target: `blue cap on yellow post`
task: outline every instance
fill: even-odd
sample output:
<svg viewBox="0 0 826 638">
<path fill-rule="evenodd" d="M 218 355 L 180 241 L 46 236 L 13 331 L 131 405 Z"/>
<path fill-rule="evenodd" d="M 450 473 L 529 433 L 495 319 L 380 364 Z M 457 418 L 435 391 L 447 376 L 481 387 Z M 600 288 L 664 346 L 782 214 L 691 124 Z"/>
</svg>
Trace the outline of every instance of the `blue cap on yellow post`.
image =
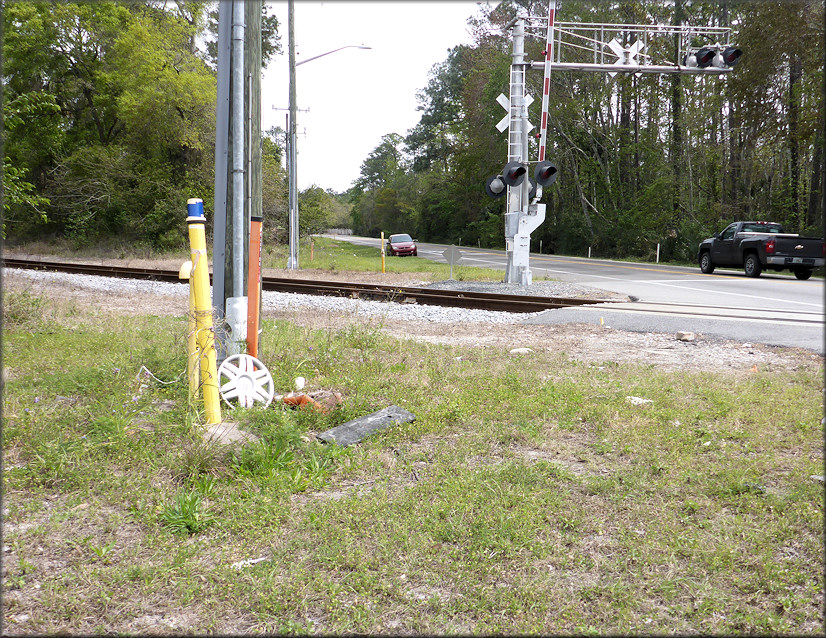
<svg viewBox="0 0 826 638">
<path fill-rule="evenodd" d="M 187 213 L 189 217 L 205 217 L 204 213 L 203 200 L 199 198 L 192 198 L 187 200 Z"/>
</svg>

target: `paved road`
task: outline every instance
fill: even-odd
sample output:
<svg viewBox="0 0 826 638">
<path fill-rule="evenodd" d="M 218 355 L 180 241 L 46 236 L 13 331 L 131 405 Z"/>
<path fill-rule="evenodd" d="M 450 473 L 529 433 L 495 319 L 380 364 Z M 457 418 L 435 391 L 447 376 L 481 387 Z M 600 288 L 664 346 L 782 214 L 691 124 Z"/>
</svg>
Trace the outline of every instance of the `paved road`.
<svg viewBox="0 0 826 638">
<path fill-rule="evenodd" d="M 601 304 L 597 306 L 548 311 L 528 321 L 532 323 L 604 322 L 615 328 L 638 331 L 669 332 L 683 330 L 716 337 L 784 346 L 800 347 L 824 354 L 824 283 L 822 279 L 800 281 L 787 274 L 765 273 L 759 278 L 748 278 L 742 271 L 717 269 L 713 275 L 701 275 L 699 268 L 532 254 L 530 263 L 534 278 L 545 277 L 625 294 L 634 299 L 633 304 Z M 506 259 L 504 251 L 461 247 L 463 264 L 504 270 Z M 447 246 L 435 244 L 419 244 L 419 257 L 445 262 L 442 254 Z M 379 246 L 379 239 L 352 237 L 347 239 L 355 243 Z"/>
</svg>

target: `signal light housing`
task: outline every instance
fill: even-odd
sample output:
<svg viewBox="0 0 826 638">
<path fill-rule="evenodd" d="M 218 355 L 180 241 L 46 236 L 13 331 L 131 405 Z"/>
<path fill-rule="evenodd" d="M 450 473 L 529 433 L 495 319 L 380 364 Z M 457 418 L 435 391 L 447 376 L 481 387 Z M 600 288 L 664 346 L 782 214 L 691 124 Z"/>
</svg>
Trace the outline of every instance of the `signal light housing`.
<svg viewBox="0 0 826 638">
<path fill-rule="evenodd" d="M 506 193 L 506 186 L 501 175 L 497 175 L 489 178 L 486 182 L 485 189 L 486 194 L 494 198 L 498 198 L 504 196 Z"/>
<path fill-rule="evenodd" d="M 714 49 L 704 47 L 695 51 L 687 53 L 684 58 L 684 65 L 688 67 L 697 68 L 706 68 L 713 63 L 716 53 Z"/>
<path fill-rule="evenodd" d="M 498 198 L 506 195 L 506 187 L 516 187 L 521 185 L 526 177 L 527 171 L 526 167 L 520 162 L 509 162 L 503 169 L 502 174 L 487 178 L 485 185 L 485 191 L 488 196 Z M 543 160 L 537 164 L 534 173 L 534 179 L 529 178 L 529 199 L 533 199 L 536 194 L 538 185 L 544 187 L 553 184 L 557 177 L 557 168 L 551 161 Z"/>
<path fill-rule="evenodd" d="M 718 44 L 689 51 L 683 56 L 683 65 L 690 68 L 707 68 L 711 66 L 719 68 L 731 68 L 737 63 L 742 55 L 742 50 L 732 46 L 724 46 Z"/>
<path fill-rule="evenodd" d="M 713 66 L 721 68 L 726 68 L 733 67 L 739 60 L 742 55 L 742 51 L 737 48 L 728 46 L 721 51 L 718 51 L 713 60 Z"/>
<path fill-rule="evenodd" d="M 537 185 L 544 187 L 549 186 L 555 182 L 557 178 L 557 167 L 551 162 L 547 160 L 543 160 L 537 164 L 534 173 L 534 177 Z"/>
<path fill-rule="evenodd" d="M 524 165 L 519 162 L 510 162 L 504 166 L 502 174 L 502 179 L 507 186 L 513 187 L 520 185 L 524 179 L 527 171 Z"/>
</svg>

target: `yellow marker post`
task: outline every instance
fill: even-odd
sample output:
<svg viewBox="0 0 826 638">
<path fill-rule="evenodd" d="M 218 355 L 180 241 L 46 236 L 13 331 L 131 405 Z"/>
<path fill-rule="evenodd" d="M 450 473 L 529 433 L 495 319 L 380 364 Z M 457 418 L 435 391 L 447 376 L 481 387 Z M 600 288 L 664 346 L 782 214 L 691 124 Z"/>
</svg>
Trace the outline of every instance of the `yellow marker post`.
<svg viewBox="0 0 826 638">
<path fill-rule="evenodd" d="M 384 233 L 382 230 L 381 235 L 381 255 L 382 273 L 385 273 L 385 250 Z"/>
<path fill-rule="evenodd" d="M 197 343 L 196 336 L 195 313 L 194 288 L 191 277 L 192 269 L 192 261 L 185 261 L 179 269 L 179 279 L 188 281 L 189 285 L 189 310 L 188 317 L 187 350 L 188 354 L 187 361 L 187 375 L 189 383 L 189 393 L 190 401 L 197 399 L 199 393 L 200 359 L 200 352 Z"/>
<path fill-rule="evenodd" d="M 193 291 L 195 310 L 195 333 L 200 355 L 199 364 L 201 385 L 204 402 L 207 425 L 221 424 L 220 400 L 212 313 L 203 203 L 201 199 L 195 198 L 187 200 L 187 220 L 190 244 L 192 268 L 189 281 Z"/>
</svg>

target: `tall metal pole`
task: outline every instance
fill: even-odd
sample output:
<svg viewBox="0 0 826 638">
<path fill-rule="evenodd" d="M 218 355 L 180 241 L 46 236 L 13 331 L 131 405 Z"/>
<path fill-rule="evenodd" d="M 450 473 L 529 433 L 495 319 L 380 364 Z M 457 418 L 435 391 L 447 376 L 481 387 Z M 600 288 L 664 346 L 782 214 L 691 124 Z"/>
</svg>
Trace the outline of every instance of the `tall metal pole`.
<svg viewBox="0 0 826 638">
<path fill-rule="evenodd" d="M 526 148 L 527 144 L 527 107 L 525 103 L 524 23 L 524 16 L 520 15 L 515 20 L 512 36 L 513 47 L 510 80 L 510 118 L 508 138 L 508 162 L 527 162 Z M 519 248 L 514 246 L 514 239 L 518 232 L 519 218 L 529 193 L 529 180 L 527 176 L 521 186 L 514 188 L 508 187 L 507 202 L 507 211 L 505 215 L 505 233 L 507 262 L 505 276 L 505 283 L 521 283 L 520 271 L 514 260 L 514 250 Z"/>
<path fill-rule="evenodd" d="M 298 250 L 299 216 L 297 194 L 296 145 L 296 115 L 297 111 L 296 88 L 296 69 L 294 23 L 294 0 L 288 0 L 289 76 L 289 134 L 288 166 L 289 196 L 288 200 L 289 210 L 289 253 L 287 269 L 298 269 Z"/>
<path fill-rule="evenodd" d="M 244 62 L 245 0 L 234 0 L 233 7 L 232 32 L 232 196 L 232 257 L 233 261 L 232 276 L 232 297 L 244 297 L 244 247 L 245 227 L 244 204 L 245 195 L 244 182 L 245 167 L 244 154 Z"/>
<path fill-rule="evenodd" d="M 219 5 L 219 22 L 217 46 L 218 65 L 217 82 L 215 165 L 213 248 L 213 310 L 219 320 L 225 317 L 225 285 L 227 242 L 226 230 L 228 217 L 227 195 L 228 191 L 228 158 L 230 103 L 232 3 L 222 2 Z M 223 346 L 226 336 L 221 320 L 215 324 L 218 360 L 222 361 L 227 356 Z"/>
</svg>

